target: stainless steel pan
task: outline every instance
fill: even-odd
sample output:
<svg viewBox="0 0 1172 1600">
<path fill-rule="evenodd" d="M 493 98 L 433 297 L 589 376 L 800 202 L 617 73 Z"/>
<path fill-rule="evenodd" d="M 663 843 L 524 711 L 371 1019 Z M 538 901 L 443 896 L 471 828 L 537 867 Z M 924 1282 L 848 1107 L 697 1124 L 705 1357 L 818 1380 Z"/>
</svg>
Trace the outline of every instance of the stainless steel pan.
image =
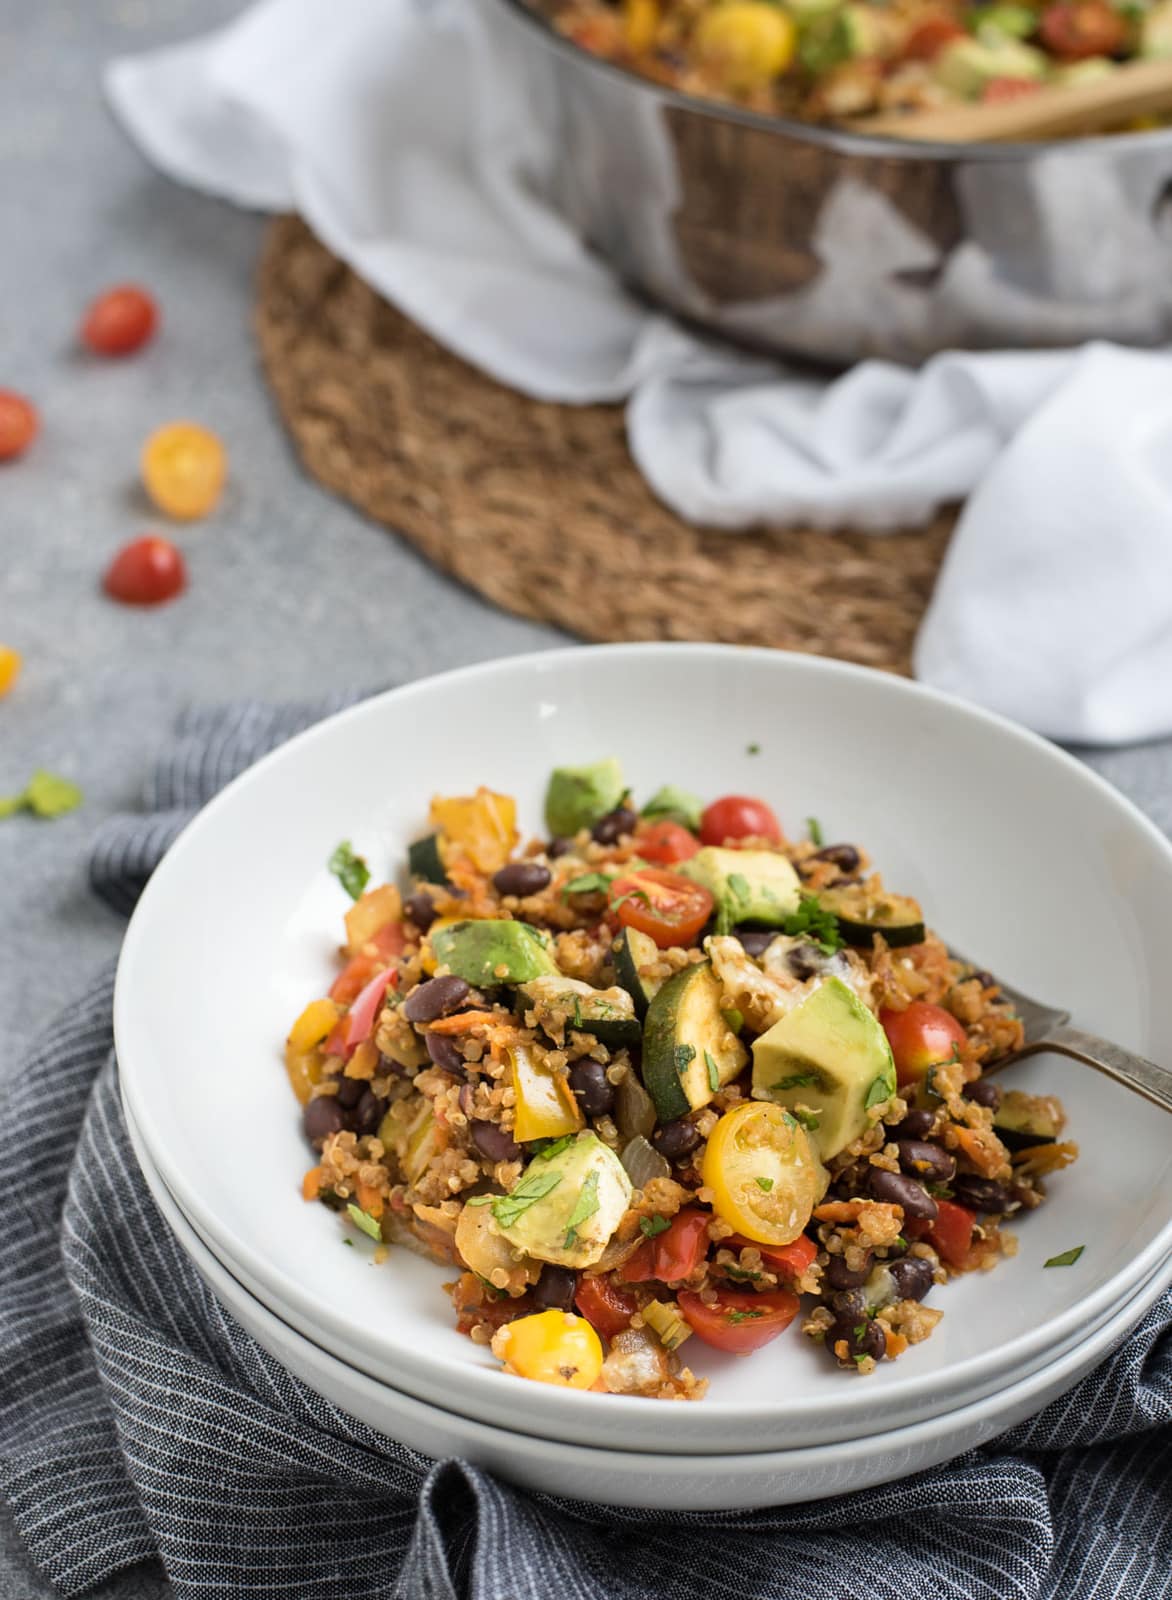
<svg viewBox="0 0 1172 1600">
<path fill-rule="evenodd" d="M 532 69 L 550 77 L 562 121 L 557 186 L 562 208 L 630 284 L 687 319 L 751 346 L 840 366 L 871 354 L 914 363 L 944 348 L 1069 346 L 1095 337 L 1146 346 L 1172 338 L 1172 130 L 1026 145 L 931 145 L 856 135 L 749 112 L 673 92 L 593 57 L 557 34 L 521 0 L 494 0 Z"/>
</svg>

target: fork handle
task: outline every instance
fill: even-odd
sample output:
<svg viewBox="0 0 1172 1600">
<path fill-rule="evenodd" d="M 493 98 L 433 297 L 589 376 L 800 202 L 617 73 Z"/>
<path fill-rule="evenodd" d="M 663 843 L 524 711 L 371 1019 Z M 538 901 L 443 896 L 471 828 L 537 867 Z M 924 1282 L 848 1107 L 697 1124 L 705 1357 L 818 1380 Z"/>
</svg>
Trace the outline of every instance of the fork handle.
<svg viewBox="0 0 1172 1600">
<path fill-rule="evenodd" d="M 1020 1053 L 1026 1055 L 1052 1050 L 1083 1062 L 1143 1096 L 1165 1110 L 1172 1112 L 1172 1071 L 1100 1037 L 1073 1026 L 1062 1025 Z"/>
</svg>

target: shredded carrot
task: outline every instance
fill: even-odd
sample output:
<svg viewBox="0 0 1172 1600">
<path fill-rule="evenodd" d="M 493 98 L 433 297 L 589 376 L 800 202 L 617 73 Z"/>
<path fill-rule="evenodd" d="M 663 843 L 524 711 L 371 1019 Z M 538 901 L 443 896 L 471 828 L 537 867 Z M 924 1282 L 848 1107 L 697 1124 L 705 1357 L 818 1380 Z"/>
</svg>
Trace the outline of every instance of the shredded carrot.
<svg viewBox="0 0 1172 1600">
<path fill-rule="evenodd" d="M 490 1024 L 497 1020 L 493 1012 L 487 1011 L 469 1011 L 438 1019 L 426 1025 L 428 1031 L 445 1035 L 466 1032 L 479 1025 Z"/>
<path fill-rule="evenodd" d="M 322 1180 L 322 1169 L 319 1165 L 307 1171 L 302 1181 L 302 1196 L 305 1201 L 314 1201 L 319 1198 Z"/>
<path fill-rule="evenodd" d="M 857 1220 L 861 1207 L 861 1202 L 857 1200 L 835 1201 L 824 1203 L 814 1209 L 813 1216 L 820 1221 L 843 1223 L 851 1223 Z"/>
<path fill-rule="evenodd" d="M 356 1203 L 360 1209 L 377 1219 L 382 1216 L 384 1208 L 384 1199 L 377 1189 L 358 1181 L 356 1188 Z"/>
<path fill-rule="evenodd" d="M 906 1351 L 909 1345 L 909 1341 L 906 1336 L 891 1329 L 884 1329 L 886 1345 L 885 1352 L 887 1359 L 894 1359 Z"/>
<path fill-rule="evenodd" d="M 999 1140 L 987 1130 L 955 1125 L 952 1131 L 953 1137 L 951 1141 L 968 1159 L 982 1176 L 996 1177 L 1005 1168 L 1005 1154 Z"/>
</svg>

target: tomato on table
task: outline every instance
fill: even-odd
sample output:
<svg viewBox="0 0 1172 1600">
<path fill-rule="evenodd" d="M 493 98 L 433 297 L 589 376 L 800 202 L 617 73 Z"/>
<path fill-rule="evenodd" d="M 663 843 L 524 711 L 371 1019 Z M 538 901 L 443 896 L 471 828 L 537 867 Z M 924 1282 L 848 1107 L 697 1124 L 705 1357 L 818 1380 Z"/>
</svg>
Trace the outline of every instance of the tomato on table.
<svg viewBox="0 0 1172 1600">
<path fill-rule="evenodd" d="M 637 1300 L 605 1276 L 592 1276 L 584 1273 L 579 1276 L 575 1299 L 577 1309 L 603 1337 L 610 1340 L 628 1327 L 637 1307 Z"/>
<path fill-rule="evenodd" d="M 718 1349 L 735 1353 L 748 1353 L 761 1347 L 781 1334 L 791 1323 L 799 1310 L 800 1302 L 797 1295 L 786 1289 L 758 1293 L 750 1291 L 719 1289 L 715 1302 L 708 1304 L 695 1292 L 684 1290 L 677 1297 L 681 1313 L 700 1339 Z"/>
<path fill-rule="evenodd" d="M 0 461 L 12 460 L 24 454 L 39 432 L 40 423 L 37 410 L 27 398 L 13 391 L 0 389 Z"/>
<path fill-rule="evenodd" d="M 220 498 L 227 472 L 227 459 L 223 444 L 213 432 L 194 423 L 176 422 L 160 427 L 148 438 L 142 453 L 141 468 L 144 485 L 153 504 L 166 515 L 177 520 L 196 520 L 212 511 Z"/>
<path fill-rule="evenodd" d="M 145 536 L 126 545 L 118 553 L 104 575 L 103 587 L 111 597 L 125 604 L 148 606 L 164 603 L 178 595 L 186 587 L 186 569 L 182 555 L 172 543 L 158 536 Z"/>
<path fill-rule="evenodd" d="M 930 1067 L 955 1059 L 967 1044 L 967 1036 L 961 1023 L 949 1012 L 939 1006 L 915 1000 L 904 1011 L 882 1010 L 878 1015 L 891 1047 L 897 1073 L 897 1083 L 900 1089 L 923 1080 Z"/>
<path fill-rule="evenodd" d="M 953 41 L 968 37 L 966 31 L 954 18 L 942 14 L 927 17 L 912 28 L 906 38 L 900 53 L 903 60 L 932 61 Z"/>
<path fill-rule="evenodd" d="M 642 824 L 635 835 L 635 844 L 638 854 L 647 861 L 664 866 L 691 858 L 700 850 L 700 843 L 694 834 L 681 824 L 669 819 Z"/>
<path fill-rule="evenodd" d="M 666 1230 L 647 1240 L 619 1270 L 628 1282 L 660 1281 L 666 1283 L 680 1282 L 690 1277 L 706 1256 L 709 1244 L 708 1231 L 709 1213 L 694 1207 L 685 1207 L 674 1217 Z"/>
<path fill-rule="evenodd" d="M 929 1226 L 924 1236 L 946 1263 L 955 1268 L 964 1267 L 970 1251 L 976 1219 L 975 1213 L 954 1202 L 942 1199 L 937 1202 L 938 1212 L 936 1219 Z"/>
<path fill-rule="evenodd" d="M 781 1246 L 771 1246 L 757 1243 L 741 1235 L 735 1234 L 721 1241 L 721 1246 L 735 1250 L 752 1248 L 758 1251 L 767 1269 L 793 1280 L 799 1278 L 806 1272 L 817 1256 L 818 1248 L 814 1241 L 803 1233 L 789 1244 Z"/>
<path fill-rule="evenodd" d="M 148 342 L 155 332 L 159 318 L 157 304 L 148 292 L 137 285 L 125 284 L 110 288 L 94 299 L 88 308 L 81 329 L 81 339 L 94 353 L 107 356 L 120 356 L 132 353 Z"/>
<path fill-rule="evenodd" d="M 714 902 L 712 894 L 702 886 L 662 868 L 650 867 L 638 869 L 615 879 L 610 886 L 610 909 L 619 922 L 651 937 L 660 948 L 689 945 L 698 935 L 713 912 Z"/>
<path fill-rule="evenodd" d="M 1123 16 L 1104 0 L 1060 0 L 1042 10 L 1038 31 L 1043 46 L 1061 61 L 1070 62 L 1101 56 L 1112 56 L 1124 47 L 1127 37 L 1127 24 Z"/>
<path fill-rule="evenodd" d="M 781 826 L 773 810 L 761 800 L 750 797 L 730 795 L 715 800 L 701 814 L 700 838 L 704 845 L 719 846 L 731 839 L 763 838 L 779 844 L 783 837 Z"/>
</svg>

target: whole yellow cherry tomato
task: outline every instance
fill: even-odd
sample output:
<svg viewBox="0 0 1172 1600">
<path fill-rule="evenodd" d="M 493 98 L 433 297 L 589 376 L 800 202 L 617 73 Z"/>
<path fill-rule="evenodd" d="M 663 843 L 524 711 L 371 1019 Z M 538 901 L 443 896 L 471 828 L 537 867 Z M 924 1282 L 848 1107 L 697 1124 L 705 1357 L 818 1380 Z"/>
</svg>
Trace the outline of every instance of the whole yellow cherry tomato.
<svg viewBox="0 0 1172 1600">
<path fill-rule="evenodd" d="M 696 28 L 695 41 L 701 62 L 715 72 L 728 90 L 744 92 L 764 86 L 785 71 L 793 60 L 796 48 L 796 27 L 787 12 L 765 0 L 729 0 L 704 12 Z"/>
<path fill-rule="evenodd" d="M 521 1318 L 500 1327 L 492 1339 L 492 1353 L 515 1373 L 531 1380 L 587 1390 L 596 1382 L 602 1369 L 603 1357 L 601 1342 L 593 1327 L 583 1317 L 554 1309 Z"/>
<path fill-rule="evenodd" d="M 148 438 L 142 453 L 141 468 L 144 485 L 153 504 L 166 515 L 176 520 L 194 520 L 209 514 L 220 500 L 227 472 L 226 453 L 220 439 L 211 431 L 193 423 L 179 421 L 162 426 Z"/>
<path fill-rule="evenodd" d="M 746 1102 L 723 1114 L 708 1140 L 702 1167 L 703 1184 L 712 1191 L 714 1212 L 740 1234 L 758 1244 L 779 1246 L 790 1243 L 802 1233 L 823 1190 L 823 1171 L 805 1132 L 793 1116 L 780 1106 L 764 1102 Z"/>
</svg>

